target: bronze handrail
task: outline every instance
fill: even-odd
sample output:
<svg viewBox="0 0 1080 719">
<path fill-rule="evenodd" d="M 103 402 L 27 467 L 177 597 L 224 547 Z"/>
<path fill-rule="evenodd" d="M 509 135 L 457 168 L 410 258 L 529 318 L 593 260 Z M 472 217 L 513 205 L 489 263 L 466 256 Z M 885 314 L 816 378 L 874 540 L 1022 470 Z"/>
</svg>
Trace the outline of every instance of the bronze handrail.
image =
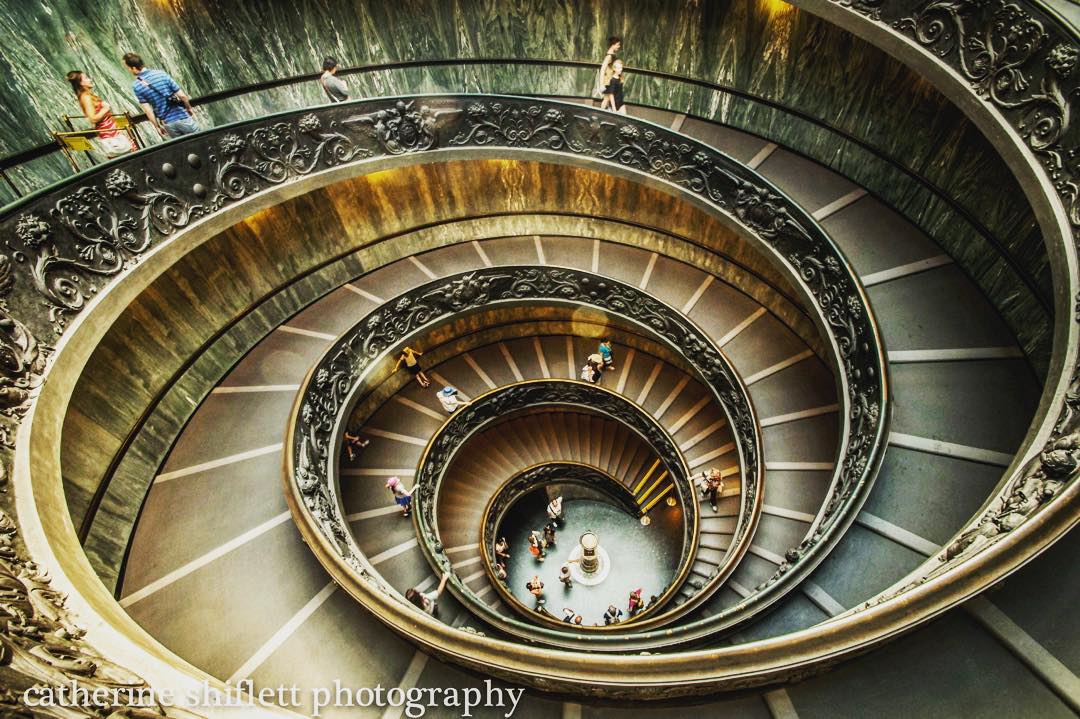
<svg viewBox="0 0 1080 719">
<path fill-rule="evenodd" d="M 502 412 L 549 406 L 584 406 L 617 422 L 638 424 L 631 428 L 653 447 L 674 481 L 679 498 L 689 519 L 684 525 L 683 545 L 676 575 L 659 598 L 658 607 L 665 605 L 681 588 L 694 562 L 699 534 L 699 516 L 694 487 L 686 461 L 673 438 L 653 417 L 634 401 L 606 388 L 577 380 L 534 379 L 521 381 L 491 390 L 472 399 L 469 405 L 452 414 L 432 436 L 419 460 L 413 495 L 413 518 L 421 548 L 436 572 L 452 572 L 451 589 L 482 618 L 504 631 L 556 644 L 568 639 L 565 624 L 545 621 L 559 632 L 539 634 L 530 626 L 508 621 L 485 604 L 453 572 L 438 535 L 437 500 L 446 471 L 472 437 L 502 419 Z M 677 616 L 667 612 L 633 622 L 631 628 L 654 627 Z M 579 628 L 585 633 L 612 634 L 628 629 L 622 625 Z M 489 417 L 475 416 L 488 404 L 494 405 L 499 413 Z M 740 545 L 733 543 L 731 555 L 741 556 Z M 442 453 L 437 463 L 431 459 L 436 448 Z M 716 587 L 711 584 L 700 591 L 710 594 Z M 748 545 L 752 534 L 744 534 L 740 539 Z M 469 429 L 462 436 L 460 426 L 467 423 Z"/>
</svg>

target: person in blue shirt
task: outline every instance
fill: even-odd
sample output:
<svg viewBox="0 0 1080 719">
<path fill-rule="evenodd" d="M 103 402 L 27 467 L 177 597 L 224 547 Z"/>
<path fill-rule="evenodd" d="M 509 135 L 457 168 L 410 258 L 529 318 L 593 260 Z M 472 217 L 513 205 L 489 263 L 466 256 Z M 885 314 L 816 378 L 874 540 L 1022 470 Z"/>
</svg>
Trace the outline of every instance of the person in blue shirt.
<svg viewBox="0 0 1080 719">
<path fill-rule="evenodd" d="M 613 354 L 612 344 L 610 339 L 604 338 L 599 346 L 599 353 L 602 359 L 602 371 L 607 371 L 615 369 Z"/>
<path fill-rule="evenodd" d="M 128 53 L 123 56 L 123 62 L 135 79 L 133 85 L 134 94 L 144 110 L 148 119 L 158 130 L 162 136 L 173 138 L 200 131 L 200 127 L 193 117 L 193 110 L 190 104 L 190 98 L 183 92 L 174 79 L 162 70 L 146 68 L 140 56 L 134 53 Z"/>
</svg>

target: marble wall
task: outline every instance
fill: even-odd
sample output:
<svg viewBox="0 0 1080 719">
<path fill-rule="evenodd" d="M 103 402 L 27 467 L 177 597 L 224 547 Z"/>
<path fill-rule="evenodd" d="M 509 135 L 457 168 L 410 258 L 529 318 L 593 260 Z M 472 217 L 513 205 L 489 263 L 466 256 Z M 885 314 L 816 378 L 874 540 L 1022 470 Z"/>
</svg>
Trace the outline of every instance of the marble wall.
<svg viewBox="0 0 1080 719">
<path fill-rule="evenodd" d="M 128 49 L 141 53 L 150 66 L 166 67 L 192 96 L 283 76 L 313 72 L 324 54 L 335 54 L 344 65 L 444 57 L 494 57 L 599 60 L 608 34 L 624 36 L 624 58 L 631 65 L 727 84 L 773 99 L 830 122 L 897 157 L 941 187 L 989 228 L 991 234 L 1035 281 L 1032 292 L 960 213 L 880 160 L 812 124 L 727 95 L 681 83 L 630 76 L 626 87 L 630 101 L 673 108 L 731 124 L 796 148 L 847 173 L 883 197 L 936 237 L 995 300 L 1030 351 L 1044 356 L 1049 338 L 1041 330 L 1047 317 L 1035 295 L 1050 296 L 1049 273 L 1036 224 L 1014 179 L 973 126 L 928 84 L 872 46 L 777 0 L 292 0 L 38 0 L 0 5 L 0 86 L 8 112 L 0 113 L 0 155 L 47 141 L 61 113 L 78 111 L 63 74 L 71 68 L 85 69 L 97 82 L 100 94 L 116 106 L 135 111 L 130 78 L 119 58 Z M 593 72 L 519 65 L 465 68 L 420 68 L 347 78 L 357 95 L 439 91 L 529 92 L 549 94 L 589 94 Z M 218 124 L 323 100 L 317 84 L 307 83 L 223 102 L 201 113 L 204 122 Z M 37 161 L 13 178 L 23 186 L 65 176 L 64 162 L 56 157 Z"/>
</svg>

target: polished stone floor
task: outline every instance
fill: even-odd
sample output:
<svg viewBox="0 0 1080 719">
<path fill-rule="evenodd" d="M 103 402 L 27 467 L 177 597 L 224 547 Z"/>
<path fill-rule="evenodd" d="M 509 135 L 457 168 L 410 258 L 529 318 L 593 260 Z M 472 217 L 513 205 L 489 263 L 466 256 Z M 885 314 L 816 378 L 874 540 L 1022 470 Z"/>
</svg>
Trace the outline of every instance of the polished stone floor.
<svg viewBox="0 0 1080 719">
<path fill-rule="evenodd" d="M 547 610 L 561 619 L 566 606 L 582 616 L 584 625 L 603 624 L 602 616 L 608 605 L 614 604 L 626 614 L 629 592 L 642 587 L 642 595 L 646 602 L 651 594 L 660 594 L 676 573 L 679 556 L 682 516 L 679 508 L 670 508 L 661 503 L 650 513 L 651 525 L 645 526 L 621 508 L 598 501 L 585 499 L 567 499 L 564 503 L 564 519 L 557 534 L 557 546 L 548 549 L 547 560 L 538 563 L 529 553 L 527 538 L 531 530 L 541 530 L 546 522 L 546 495 L 540 491 L 520 500 L 503 521 L 503 531 L 511 545 L 511 560 L 508 567 L 508 585 L 511 593 L 527 606 L 534 607 L 535 601 L 524 585 L 535 575 L 539 575 L 545 585 L 545 598 Z M 569 590 L 558 581 L 559 569 L 577 545 L 579 536 L 588 530 L 597 534 L 611 561 L 611 570 L 605 580 L 593 587 L 577 583 Z"/>
</svg>

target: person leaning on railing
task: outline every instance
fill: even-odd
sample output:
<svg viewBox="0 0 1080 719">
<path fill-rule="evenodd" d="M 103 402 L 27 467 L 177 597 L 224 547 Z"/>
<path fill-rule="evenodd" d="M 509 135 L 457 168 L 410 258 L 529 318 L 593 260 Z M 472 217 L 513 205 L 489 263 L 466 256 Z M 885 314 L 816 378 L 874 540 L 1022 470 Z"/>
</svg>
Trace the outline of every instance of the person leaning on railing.
<svg viewBox="0 0 1080 719">
<path fill-rule="evenodd" d="M 339 78 L 336 75 L 338 65 L 337 60 L 333 57 L 325 57 L 323 64 L 323 72 L 320 78 L 320 83 L 330 102 L 340 102 L 347 101 L 349 97 L 348 89 L 345 83 Z"/>
<path fill-rule="evenodd" d="M 84 71 L 74 70 L 68 73 L 66 77 L 77 97 L 84 116 L 97 132 L 96 137 L 97 144 L 107 157 L 111 158 L 131 152 L 136 149 L 130 137 L 119 130 L 111 110 L 111 106 L 93 91 L 94 83 Z"/>
<path fill-rule="evenodd" d="M 189 98 L 170 75 L 159 69 L 147 69 L 139 55 L 135 53 L 128 53 L 123 56 L 123 61 L 130 73 L 134 76 L 133 89 L 135 95 L 145 112 L 148 120 L 155 126 L 163 137 L 173 138 L 200 131 L 200 127 L 193 117 L 194 110 L 191 106 Z"/>
</svg>

